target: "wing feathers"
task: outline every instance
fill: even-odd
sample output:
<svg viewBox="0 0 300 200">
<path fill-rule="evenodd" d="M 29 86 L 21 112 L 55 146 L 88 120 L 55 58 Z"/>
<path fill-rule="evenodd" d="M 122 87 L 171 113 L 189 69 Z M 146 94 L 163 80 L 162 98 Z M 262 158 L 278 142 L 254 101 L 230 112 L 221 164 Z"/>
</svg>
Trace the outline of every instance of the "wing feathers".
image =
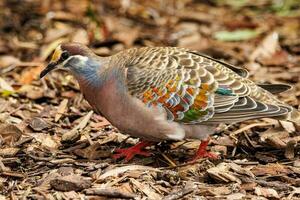
<svg viewBox="0 0 300 200">
<path fill-rule="evenodd" d="M 249 76 L 249 72 L 245 69 L 235 66 L 220 60 L 218 60 L 207 55 L 197 52 L 191 51 L 191 53 L 204 57 L 210 60 L 212 60 L 224 66 L 225 66 L 230 69 L 236 73 L 240 76 L 246 78 Z"/>
<path fill-rule="evenodd" d="M 270 93 L 278 93 L 286 90 L 291 87 L 283 85 L 262 85 L 258 86 L 248 79 L 248 73 L 246 70 L 198 53 L 179 48 L 166 47 L 158 48 L 150 48 L 133 49 L 118 56 L 123 61 L 126 56 L 130 55 L 125 67 L 127 74 L 127 86 L 130 94 L 140 99 L 148 106 L 156 105 L 164 108 L 169 120 L 173 120 L 193 124 L 203 122 L 207 120 L 207 123 L 224 122 L 235 122 L 262 117 L 279 116 L 289 113 L 291 108 L 278 100 Z"/>
</svg>

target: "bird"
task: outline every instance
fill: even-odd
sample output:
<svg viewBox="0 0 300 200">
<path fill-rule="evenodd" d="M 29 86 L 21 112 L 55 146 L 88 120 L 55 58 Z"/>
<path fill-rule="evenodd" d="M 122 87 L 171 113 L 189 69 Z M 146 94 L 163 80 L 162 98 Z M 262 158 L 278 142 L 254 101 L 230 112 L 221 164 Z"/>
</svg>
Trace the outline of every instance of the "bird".
<svg viewBox="0 0 300 200">
<path fill-rule="evenodd" d="M 116 159 L 123 158 L 128 161 L 137 155 L 149 156 L 152 154 L 144 148 L 159 142 L 167 140 L 179 141 L 189 138 L 202 140 L 192 160 L 206 157 L 213 158 L 218 158 L 218 156 L 206 150 L 210 135 L 214 134 L 219 123 L 236 123 L 252 119 L 265 118 L 286 119 L 299 124 L 300 115 L 296 108 L 286 104 L 278 99 L 275 94 L 290 89 L 290 85 L 280 84 L 256 84 L 248 78 L 248 71 L 242 67 L 238 67 L 192 50 L 176 47 L 144 47 L 127 49 L 110 56 L 102 57 L 97 55 L 88 47 L 79 43 L 61 43 L 57 46 L 48 65 L 40 74 L 41 79 L 52 70 L 60 68 L 67 69 L 77 80 L 84 97 L 95 111 L 103 116 L 114 126 L 124 133 L 134 137 L 140 138 L 140 142 L 133 146 L 126 149 L 117 149 L 112 157 Z"/>
</svg>

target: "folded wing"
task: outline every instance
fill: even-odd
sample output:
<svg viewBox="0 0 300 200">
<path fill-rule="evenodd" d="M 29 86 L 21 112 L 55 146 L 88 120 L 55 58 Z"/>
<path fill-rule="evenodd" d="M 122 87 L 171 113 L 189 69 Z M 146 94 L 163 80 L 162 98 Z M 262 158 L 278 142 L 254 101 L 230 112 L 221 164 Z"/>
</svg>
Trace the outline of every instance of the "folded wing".
<svg viewBox="0 0 300 200">
<path fill-rule="evenodd" d="M 225 122 L 229 123 L 264 117 L 284 116 L 292 109 L 278 100 L 271 92 L 275 93 L 283 90 L 287 88 L 279 85 L 276 90 L 271 90 L 271 87 L 264 85 L 260 87 L 256 85 L 251 81 L 247 79 L 248 73 L 245 69 L 239 68 L 231 65 L 197 53 L 188 51 L 184 49 L 168 47 L 154 48 L 146 47 L 148 48 L 134 49 L 127 53 L 135 55 L 126 63 L 127 81 L 127 85 L 129 93 L 142 101 L 148 106 L 158 106 L 164 108 L 166 112 L 168 120 L 176 121 L 187 124 L 208 123 L 216 123 Z M 262 88 L 270 90 L 270 92 Z"/>
</svg>

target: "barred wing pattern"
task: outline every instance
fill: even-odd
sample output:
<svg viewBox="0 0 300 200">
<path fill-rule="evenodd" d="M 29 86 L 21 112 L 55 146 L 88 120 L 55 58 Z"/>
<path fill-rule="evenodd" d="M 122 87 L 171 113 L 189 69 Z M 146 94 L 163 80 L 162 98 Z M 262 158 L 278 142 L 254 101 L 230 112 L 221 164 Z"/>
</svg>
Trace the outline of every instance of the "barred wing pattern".
<svg viewBox="0 0 300 200">
<path fill-rule="evenodd" d="M 264 117 L 286 115 L 291 109 L 279 101 L 269 92 L 256 85 L 246 77 L 248 74 L 246 70 L 231 65 L 197 53 L 180 48 L 172 47 L 147 47 L 138 49 L 131 49 L 119 55 L 119 58 L 127 58 L 125 64 L 127 75 L 127 85 L 129 93 L 142 101 L 148 106 L 160 106 L 164 108 L 167 114 L 167 119 L 188 124 L 205 123 L 235 122 L 250 119 Z"/>
</svg>

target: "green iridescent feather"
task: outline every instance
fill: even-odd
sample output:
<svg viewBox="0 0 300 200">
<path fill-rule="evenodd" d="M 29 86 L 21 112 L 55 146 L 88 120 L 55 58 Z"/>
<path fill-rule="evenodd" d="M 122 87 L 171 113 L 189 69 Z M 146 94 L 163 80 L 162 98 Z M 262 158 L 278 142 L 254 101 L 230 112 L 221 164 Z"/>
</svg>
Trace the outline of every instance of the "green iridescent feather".
<svg viewBox="0 0 300 200">
<path fill-rule="evenodd" d="M 191 108 L 193 109 L 191 109 L 184 113 L 184 118 L 180 121 L 186 122 L 190 122 L 195 121 L 208 114 L 208 111 L 204 110 L 205 111 L 199 110 L 198 110 Z"/>
<path fill-rule="evenodd" d="M 233 95 L 232 90 L 224 88 L 218 88 L 216 91 L 217 94 L 230 96 L 234 96 L 234 93 Z"/>
</svg>

